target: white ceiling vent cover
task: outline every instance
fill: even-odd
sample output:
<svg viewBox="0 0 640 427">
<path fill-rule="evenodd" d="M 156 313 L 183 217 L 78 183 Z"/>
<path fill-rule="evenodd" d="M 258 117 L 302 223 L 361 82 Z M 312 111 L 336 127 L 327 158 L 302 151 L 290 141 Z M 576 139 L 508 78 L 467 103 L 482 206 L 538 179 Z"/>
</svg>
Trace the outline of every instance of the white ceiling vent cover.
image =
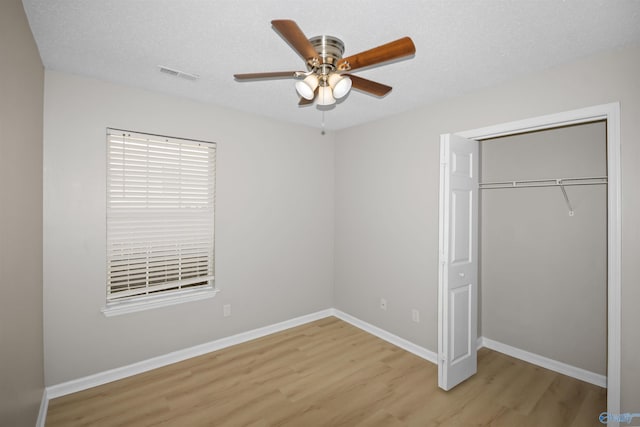
<svg viewBox="0 0 640 427">
<path fill-rule="evenodd" d="M 164 66 L 159 65 L 160 72 L 176 77 L 179 77 L 187 80 L 194 81 L 199 79 L 200 77 L 199 75 L 178 70 Z"/>
</svg>

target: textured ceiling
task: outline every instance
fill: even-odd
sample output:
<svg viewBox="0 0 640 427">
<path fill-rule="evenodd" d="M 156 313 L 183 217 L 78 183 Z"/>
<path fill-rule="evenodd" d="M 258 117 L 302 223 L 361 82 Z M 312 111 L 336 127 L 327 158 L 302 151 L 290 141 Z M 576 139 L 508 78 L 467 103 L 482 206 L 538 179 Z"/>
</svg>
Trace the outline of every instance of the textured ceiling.
<svg viewBox="0 0 640 427">
<path fill-rule="evenodd" d="M 345 41 L 345 57 L 405 36 L 410 36 L 416 44 L 416 57 L 358 71 L 357 75 L 392 86 L 394 90 L 382 99 L 355 90 L 324 114 L 327 129 L 339 129 L 381 118 L 546 68 L 603 50 L 640 42 L 640 0 L 581 1 L 535 0 L 451 0 L 447 1 L 329 0 L 318 2 L 293 0 L 22 0 L 45 67 L 186 97 L 221 106 L 255 113 L 284 121 L 318 127 L 323 113 L 315 106 L 299 107 L 293 80 L 275 80 L 235 82 L 233 73 L 304 70 L 303 61 L 270 26 L 272 19 L 293 19 L 308 37 L 331 34 Z M 160 65 L 200 75 L 196 82 L 177 78 L 159 72 Z"/>
</svg>

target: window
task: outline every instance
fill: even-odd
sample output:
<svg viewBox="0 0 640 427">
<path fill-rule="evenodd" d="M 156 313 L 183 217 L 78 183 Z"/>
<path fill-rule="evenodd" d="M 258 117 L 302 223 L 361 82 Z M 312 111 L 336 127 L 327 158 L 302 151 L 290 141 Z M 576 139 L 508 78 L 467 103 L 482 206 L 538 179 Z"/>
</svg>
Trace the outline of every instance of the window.
<svg viewBox="0 0 640 427">
<path fill-rule="evenodd" d="M 107 306 L 104 313 L 119 305 L 152 305 L 162 301 L 175 301 L 214 290 L 214 220 L 216 143 L 189 140 L 111 129 L 107 129 Z"/>
</svg>

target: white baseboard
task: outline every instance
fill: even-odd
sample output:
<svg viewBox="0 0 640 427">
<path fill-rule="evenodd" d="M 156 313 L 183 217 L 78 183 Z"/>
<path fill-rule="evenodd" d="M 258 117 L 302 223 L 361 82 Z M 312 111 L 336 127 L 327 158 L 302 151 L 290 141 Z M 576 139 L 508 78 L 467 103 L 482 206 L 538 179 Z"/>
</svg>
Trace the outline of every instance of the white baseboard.
<svg viewBox="0 0 640 427">
<path fill-rule="evenodd" d="M 483 337 L 478 337 L 478 348 L 485 347 L 547 369 L 605 388 L 607 387 L 607 377 L 603 375 L 595 373 L 561 362 L 536 354 L 523 350 Z"/>
<path fill-rule="evenodd" d="M 45 426 L 46 416 L 48 408 L 48 405 L 49 399 L 46 387 L 43 391 L 43 393 L 39 410 L 38 417 L 36 423 L 36 427 L 43 427 Z"/>
<path fill-rule="evenodd" d="M 201 355 L 258 338 L 333 315 L 332 308 L 314 313 L 238 334 L 163 355 L 145 360 L 125 366 L 113 369 L 63 383 L 47 387 L 46 391 L 48 400 L 121 379 Z"/>
<path fill-rule="evenodd" d="M 435 364 L 437 364 L 437 354 L 423 347 L 417 345 L 382 329 L 356 318 L 337 309 L 333 309 L 334 316 L 390 343 L 422 358 Z"/>
</svg>

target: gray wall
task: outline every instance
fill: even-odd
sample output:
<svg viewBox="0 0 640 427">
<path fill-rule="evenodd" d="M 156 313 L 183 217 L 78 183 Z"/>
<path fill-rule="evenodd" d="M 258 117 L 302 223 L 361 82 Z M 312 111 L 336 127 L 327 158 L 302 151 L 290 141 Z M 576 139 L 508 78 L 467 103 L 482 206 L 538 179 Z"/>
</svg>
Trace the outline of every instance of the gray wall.
<svg viewBox="0 0 640 427">
<path fill-rule="evenodd" d="M 38 52 L 26 19 L 21 0 L 0 1 L 0 193 L 2 197 L 0 206 L 0 426 L 33 426 L 36 421 L 44 387 L 43 376 L 42 279 L 42 121 L 44 70 Z"/>
<path fill-rule="evenodd" d="M 169 96 L 47 70 L 45 78 L 44 135 L 44 333 L 46 385 L 56 384 L 331 307 L 333 275 L 333 218 L 334 134 L 322 136 L 317 129 L 298 127 Z M 216 251 L 216 283 L 221 291 L 215 298 L 109 318 L 99 312 L 105 301 L 105 163 L 105 127 L 109 127 L 217 142 Z M 232 304 L 232 317 L 223 318 L 222 305 Z"/>
<path fill-rule="evenodd" d="M 607 331 L 607 194 L 605 185 L 592 186 L 573 186 L 565 188 L 575 215 L 570 216 L 560 187 L 489 189 L 481 190 L 481 232 L 480 282 L 481 336 L 606 376 Z M 488 140 L 481 143 L 481 180 L 485 182 L 572 177 L 606 176 L 606 123 L 599 122 Z"/>
<path fill-rule="evenodd" d="M 640 265 L 637 261 L 640 245 L 640 165 L 640 83 L 640 48 L 636 46 L 593 56 L 552 69 L 373 123 L 341 131 L 336 140 L 335 306 L 340 309 L 434 351 L 437 347 L 438 213 L 439 168 L 439 134 L 457 132 L 574 109 L 617 101 L 621 102 L 622 248 L 622 410 L 631 412 L 640 407 L 640 343 L 637 326 L 640 322 Z M 410 312 L 412 306 L 421 310 L 421 324 L 411 323 Z M 378 309 L 379 296 L 388 298 L 388 311 Z"/>
</svg>

